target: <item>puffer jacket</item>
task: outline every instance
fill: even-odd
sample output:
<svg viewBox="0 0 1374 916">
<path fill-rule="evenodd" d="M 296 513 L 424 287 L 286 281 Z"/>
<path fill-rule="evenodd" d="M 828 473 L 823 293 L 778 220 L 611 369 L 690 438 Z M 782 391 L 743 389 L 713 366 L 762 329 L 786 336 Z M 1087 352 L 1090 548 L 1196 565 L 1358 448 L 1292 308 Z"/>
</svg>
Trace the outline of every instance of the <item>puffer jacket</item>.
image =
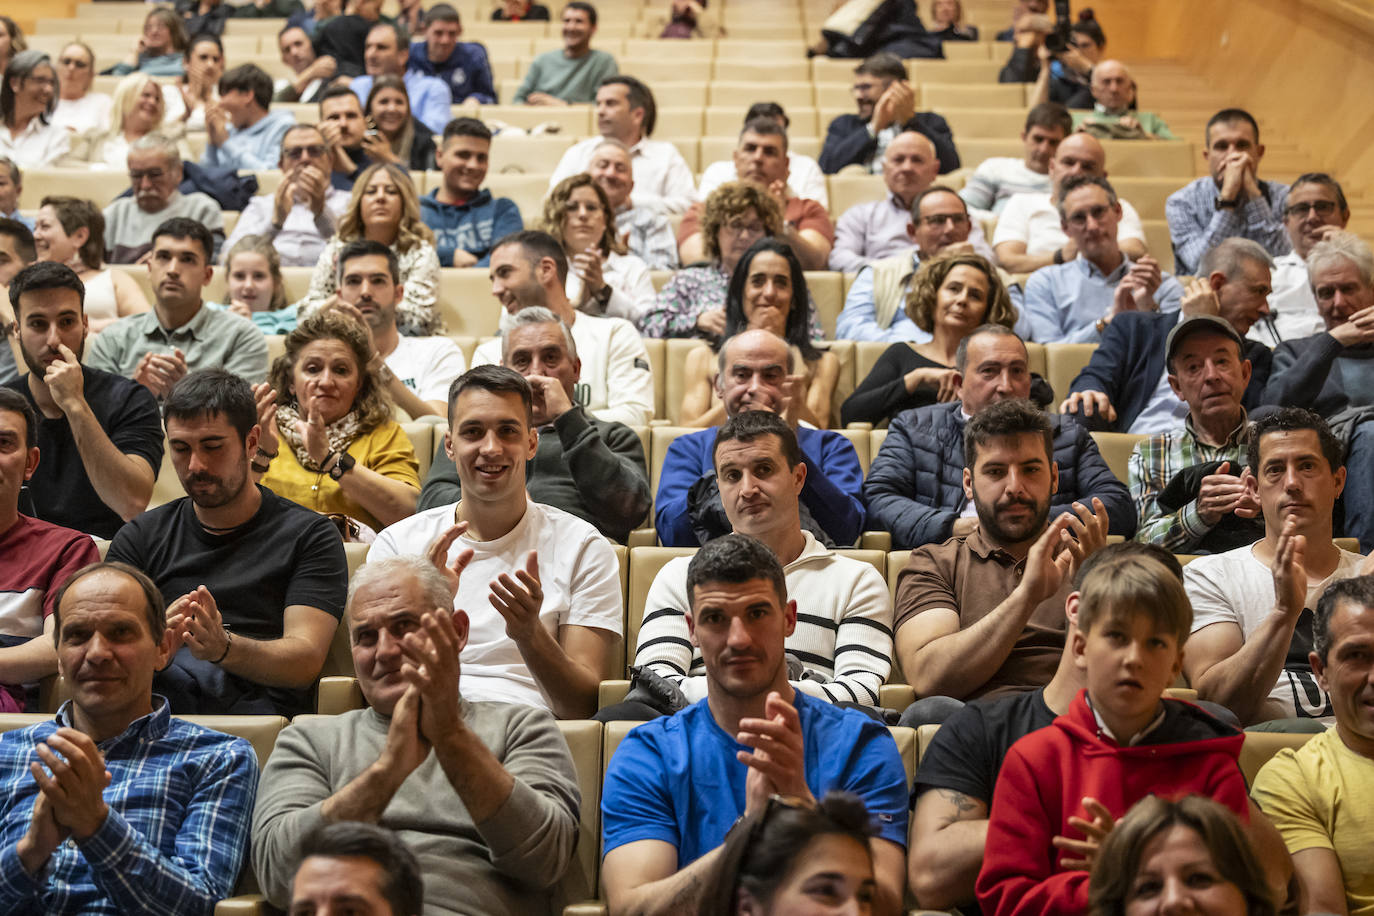
<svg viewBox="0 0 1374 916">
<path fill-rule="evenodd" d="M 895 418 L 864 482 L 863 493 L 871 529 L 891 531 L 893 549 L 905 549 L 947 540 L 966 502 L 962 484 L 964 464 L 962 403 L 957 401 L 904 411 Z M 1094 496 L 1102 501 L 1109 518 L 1109 532 L 1130 539 L 1137 526 L 1137 513 L 1126 486 L 1112 474 L 1087 430 L 1073 419 L 1054 413 L 1050 416 L 1054 437 L 1054 457 L 1059 469 L 1058 491 L 1052 497 L 1050 519 L 1070 510 L 1074 500 L 1090 506 Z"/>
</svg>

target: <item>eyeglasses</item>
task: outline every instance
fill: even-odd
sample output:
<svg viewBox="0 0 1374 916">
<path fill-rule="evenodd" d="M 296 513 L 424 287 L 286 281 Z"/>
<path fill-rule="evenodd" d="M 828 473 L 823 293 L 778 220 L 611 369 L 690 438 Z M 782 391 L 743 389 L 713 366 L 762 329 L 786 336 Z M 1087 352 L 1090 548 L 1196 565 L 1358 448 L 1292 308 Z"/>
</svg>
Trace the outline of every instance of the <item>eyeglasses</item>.
<svg viewBox="0 0 1374 916">
<path fill-rule="evenodd" d="M 766 228 L 761 222 L 745 223 L 739 220 L 733 220 L 724 224 L 722 228 L 737 236 L 748 235 L 756 235 L 763 236 L 766 232 Z"/>
<path fill-rule="evenodd" d="M 38 76 L 28 76 L 25 81 L 37 84 L 37 85 L 50 88 L 57 86 L 57 81 L 54 77 Z"/>
<path fill-rule="evenodd" d="M 165 170 L 161 169 L 150 169 L 148 170 L 130 170 L 128 174 L 132 184 L 136 185 L 145 179 L 155 182 L 160 181 L 166 174 Z"/>
<path fill-rule="evenodd" d="M 1334 214 L 1337 208 L 1336 202 L 1327 200 L 1291 204 L 1285 207 L 1284 212 L 1287 217 L 1306 217 L 1310 211 L 1322 217 L 1328 217 Z"/>
<path fill-rule="evenodd" d="M 90 63 L 84 59 L 74 58 L 61 58 L 58 63 L 64 67 L 70 67 L 78 69 L 85 69 L 90 67 Z"/>
<path fill-rule="evenodd" d="M 965 225 L 969 223 L 969 218 L 966 214 L 960 213 L 952 213 L 950 214 L 934 214 L 921 217 L 921 223 L 926 226 L 932 228 L 938 227 L 950 222 L 956 227 Z"/>
<path fill-rule="evenodd" d="M 1085 226 L 1089 217 L 1099 222 L 1105 218 L 1112 208 L 1108 206 L 1097 206 L 1085 211 L 1080 211 L 1068 216 L 1066 220 L 1069 224 L 1079 227 Z"/>
<path fill-rule="evenodd" d="M 305 158 L 317 158 L 324 155 L 327 147 L 317 144 L 291 148 L 283 149 L 283 157 L 288 160 L 295 160 Z"/>
</svg>

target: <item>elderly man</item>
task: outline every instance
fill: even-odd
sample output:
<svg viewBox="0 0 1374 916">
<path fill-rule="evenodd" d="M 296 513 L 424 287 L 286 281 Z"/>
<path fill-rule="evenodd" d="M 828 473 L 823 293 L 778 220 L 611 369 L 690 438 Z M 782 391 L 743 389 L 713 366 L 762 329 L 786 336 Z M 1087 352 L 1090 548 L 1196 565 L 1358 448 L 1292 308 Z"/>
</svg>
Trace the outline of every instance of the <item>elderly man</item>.
<svg viewBox="0 0 1374 916">
<path fill-rule="evenodd" d="M 816 201 L 822 206 L 828 208 L 828 194 L 825 175 L 814 158 L 790 149 L 787 154 L 789 174 L 788 182 L 798 196 Z M 705 202 L 712 192 L 722 184 L 740 180 L 733 157 L 708 164 L 702 171 L 697 187 L 696 199 Z M 779 123 L 784 130 L 790 129 L 790 119 L 781 105 L 771 102 L 756 102 L 748 108 L 742 122 L 746 124 L 756 118 L 770 119 Z"/>
<path fill-rule="evenodd" d="M 1314 245 L 1347 227 L 1351 214 L 1341 185 L 1327 173 L 1308 173 L 1298 177 L 1290 188 L 1284 211 L 1284 223 L 1292 248 L 1290 252 L 1274 258 L 1269 314 L 1251 329 L 1250 336 L 1274 348 L 1287 340 L 1296 340 L 1320 333 L 1326 326 L 1314 296 L 1306 261 Z"/>
<path fill-rule="evenodd" d="M 146 509 L 163 455 L 163 434 L 156 402 L 150 390 L 131 379 L 81 364 L 88 337 L 83 284 L 69 266 L 43 261 L 23 269 L 11 285 L 10 297 L 19 320 L 18 339 L 28 374 L 6 386 L 24 397 L 40 418 L 30 445 L 38 447 L 43 459 L 28 478 L 29 515 L 103 538 L 112 538 L 121 525 Z"/>
<path fill-rule="evenodd" d="M 421 916 L 425 896 L 422 872 L 415 854 L 396 834 L 387 828 L 359 821 L 325 822 L 306 834 L 298 849 L 300 864 L 291 882 L 288 911 L 297 915 L 343 912 L 359 907 L 369 916 Z"/>
<path fill-rule="evenodd" d="M 875 174 L 882 172 L 885 147 L 903 130 L 912 127 L 927 136 L 935 146 L 941 175 L 960 168 L 960 161 L 951 130 L 944 118 L 932 112 L 915 112 L 915 92 L 909 81 L 907 68 L 900 58 L 890 53 L 878 53 L 864 60 L 855 70 L 853 89 L 857 113 L 838 116 L 830 123 L 819 159 L 820 168 L 827 174 L 834 174 L 847 165 L 858 164 Z"/>
<path fill-rule="evenodd" d="M 268 169 L 280 164 L 280 150 L 285 133 L 295 122 L 294 115 L 286 110 L 269 111 L 273 89 L 272 78 L 255 64 L 245 64 L 227 71 L 219 80 L 219 101 L 210 105 L 206 112 L 208 143 L 201 161 L 204 166 L 234 170 L 255 170 Z"/>
<path fill-rule="evenodd" d="M 223 247 L 225 255 L 241 239 L 250 235 L 263 236 L 271 240 L 283 266 L 314 266 L 348 207 L 350 192 L 333 187 L 330 182 L 330 146 L 316 125 L 294 125 L 281 136 L 278 167 L 283 179 L 273 192 L 255 196 L 244 209 Z"/>
<path fill-rule="evenodd" d="M 807 472 L 801 494 L 801 525 L 825 545 L 848 545 L 857 542 L 865 516 L 859 496 L 863 475 L 851 443 L 838 432 L 798 426 L 790 418 L 791 398 L 787 378 L 792 375 L 794 354 L 783 339 L 767 330 L 757 329 L 737 334 L 722 344 L 714 386 L 729 419 L 748 410 L 763 410 L 785 417 L 794 428 Z M 731 530 L 715 476 L 712 447 L 718 430 L 710 428 L 678 436 L 670 445 L 664 459 L 655 506 L 655 520 L 660 542 L 666 546 L 695 546 Z"/>
<path fill-rule="evenodd" d="M 673 912 L 697 912 L 705 896 L 718 892 L 711 877 L 722 860 L 721 842 L 738 815 L 762 813 L 774 795 L 790 796 L 795 804 L 812 805 L 829 790 L 846 790 L 860 796 L 878 828 L 869 842 L 873 862 L 873 913 L 890 916 L 899 912 L 903 894 L 907 811 L 905 774 L 887 729 L 862 712 L 826 703 L 792 686 L 785 644 L 797 627 L 797 599 L 789 600 L 783 566 L 768 547 L 748 535 L 730 534 L 706 544 L 693 558 L 686 571 L 687 629 L 694 651 L 700 649 L 706 680 L 706 697 L 677 713 L 637 727 L 620 743 L 607 767 L 602 802 L 604 855 L 600 874 L 611 914 L 669 912 L 659 902 L 673 901 Z"/>
<path fill-rule="evenodd" d="M 581 365 L 571 331 L 552 311 L 535 305 L 517 312 L 502 333 L 502 365 L 523 375 L 533 391 L 533 421 L 539 432 L 539 450 L 526 468 L 526 489 L 533 502 L 553 506 L 589 522 L 607 537 L 622 542 L 645 519 L 651 503 L 644 449 L 638 434 L 622 423 L 603 421 L 592 416 L 576 401 Z M 452 458 L 443 452 L 437 455 L 420 496 L 419 510 L 457 503 L 461 497 L 461 478 Z"/>
<path fill-rule="evenodd" d="M 269 900 L 282 906 L 292 898 L 291 885 L 307 834 L 323 825 L 360 820 L 393 829 L 421 859 L 429 912 L 477 912 L 515 916 L 549 912 L 549 891 L 572 860 L 577 840 L 579 798 L 571 756 L 554 720 L 544 711 L 517 704 L 475 700 L 464 696 L 466 649 L 471 631 L 467 612 L 452 609 L 457 573 L 439 570 L 419 556 L 391 556 L 362 566 L 349 583 L 347 618 L 355 672 L 368 708 L 294 725 L 282 732 L 264 771 L 253 819 L 253 867 Z"/>
<path fill-rule="evenodd" d="M 259 774 L 250 743 L 173 717 L 168 700 L 151 692 L 154 673 L 168 661 L 178 643 L 155 585 L 141 573 L 121 563 L 95 563 L 76 573 L 61 589 L 54 612 L 58 667 L 72 695 L 53 719 L 0 735 L 0 907 L 7 913 L 138 913 L 156 900 L 180 913 L 209 915 L 232 890 L 247 851 L 249 820 Z"/>
<path fill-rule="evenodd" d="M 893 548 L 914 548 L 970 533 L 978 527 L 979 514 L 959 475 L 966 466 L 965 431 L 968 420 L 1000 401 L 1028 398 L 1031 382 L 1025 345 L 1015 333 L 999 325 L 983 325 L 964 339 L 956 357 L 956 379 L 960 400 L 904 411 L 894 419 L 864 484 L 864 499 L 875 527 L 892 532 Z M 1048 508 L 1056 515 L 1071 513 L 1073 503 L 1089 504 L 1096 498 L 1107 508 L 1113 534 L 1130 535 L 1135 529 L 1136 518 L 1125 486 L 1113 476 L 1085 428 L 1062 414 L 1048 414 L 1046 421 L 1051 431 L 1058 486 Z"/>
<path fill-rule="evenodd" d="M 439 79 L 449 86 L 452 104 L 459 104 L 469 99 L 480 104 L 495 104 L 497 99 L 487 52 L 481 42 L 460 42 L 463 30 L 458 10 L 448 3 L 436 3 L 424 13 L 424 42 L 413 42 L 409 49 L 409 58 L 406 69 Z"/>
<path fill-rule="evenodd" d="M 1206 124 L 1204 156 L 1210 175 L 1191 182 L 1167 198 L 1166 213 L 1175 255 L 1175 269 L 1183 274 L 1194 273 L 1206 252 L 1228 237 L 1239 236 L 1258 242 L 1272 257 L 1289 253 L 1291 246 L 1283 221 L 1288 186 L 1258 179 L 1257 172 L 1265 151 L 1256 121 L 1248 112 L 1233 107 L 1216 113 Z"/>
<path fill-rule="evenodd" d="M 443 176 L 441 184 L 420 199 L 422 219 L 435 235 L 437 253 L 443 267 L 486 267 L 495 241 L 521 229 L 523 225 L 518 207 L 510 198 L 495 198 L 482 185 L 488 172 L 492 132 L 478 119 L 462 116 L 449 122 L 444 129 L 436 156 L 436 163 Z"/>
<path fill-rule="evenodd" d="M 855 272 L 879 259 L 907 251 L 911 246 L 910 231 L 915 196 L 930 186 L 936 177 L 938 166 L 934 145 L 919 131 L 904 130 L 888 144 L 884 153 L 883 181 L 888 193 L 879 200 L 856 204 L 839 217 L 835 230 L 835 242 L 829 257 L 830 270 Z"/>
<path fill-rule="evenodd" d="M 398 23 L 378 22 L 369 30 L 364 47 L 365 74 L 352 78 L 348 85 L 364 105 L 377 76 L 388 75 L 401 77 L 404 81 L 412 115 L 435 134 L 441 133 L 450 119 L 451 94 L 448 85 L 436 77 L 427 75 L 419 70 L 407 68 L 410 52 L 409 36 L 404 26 Z"/>
<path fill-rule="evenodd" d="M 1106 179 L 1105 152 L 1100 142 L 1088 134 L 1071 134 L 1059 144 L 1049 164 L 1050 191 L 1014 194 L 1009 200 L 998 219 L 992 242 L 999 266 L 1016 273 L 1030 273 L 1042 267 L 1073 261 L 1079 250 L 1065 232 L 1058 207 L 1064 182 L 1074 176 L 1094 176 Z M 1133 260 L 1147 255 L 1144 233 L 1139 216 L 1129 202 L 1122 200 L 1117 240 L 1122 251 Z"/>
<path fill-rule="evenodd" d="M 1135 82 L 1127 67 L 1118 60 L 1102 60 L 1092 67 L 1090 88 L 1094 103 L 1091 111 L 1074 111 L 1073 116 L 1075 129 L 1115 139 L 1144 139 L 1177 140 L 1164 120 L 1153 112 L 1137 110 L 1131 107 L 1138 91 Z"/>
<path fill-rule="evenodd" d="M 783 212 L 785 224 L 781 239 L 789 244 L 806 270 L 825 270 L 834 239 L 834 227 L 825 208 L 815 201 L 797 197 L 788 185 L 787 134 L 779 123 L 770 119 L 755 119 L 744 126 L 734 154 L 736 169 L 741 179 L 755 182 L 766 187 Z M 679 253 L 684 264 L 702 260 L 704 249 L 701 221 L 705 205 L 696 202 L 687 212 L 678 230 Z"/>
<path fill-rule="evenodd" d="M 1154 435 L 1172 431 L 1182 422 L 1188 409 L 1171 387 L 1165 358 L 1169 333 L 1181 318 L 1199 314 L 1217 315 L 1243 336 L 1267 311 L 1269 256 L 1259 245 L 1244 239 L 1229 239 L 1210 252 L 1201 267 L 1199 278 L 1192 282 L 1178 312 L 1123 312 L 1112 318 L 1087 366 L 1078 374 L 1059 410 L 1075 415 L 1092 429 Z M 1248 410 L 1260 405 L 1273 362 L 1271 351 L 1261 343 L 1247 339 L 1242 353 L 1253 369 L 1242 401 Z"/>
<path fill-rule="evenodd" d="M 1060 190 L 1059 207 L 1062 228 L 1078 253 L 1073 260 L 1040 268 L 1026 281 L 1025 310 L 1033 339 L 1041 343 L 1096 343 L 1117 315 L 1129 312 L 1177 312 L 1184 292 L 1176 279 L 1160 270 L 1158 263 L 1147 255 L 1133 260 L 1122 250 L 1117 237 L 1123 209 L 1113 188 L 1103 177 L 1077 176 L 1065 180 Z"/>
<path fill-rule="evenodd" d="M 1013 195 L 1021 193 L 1048 193 L 1051 188 L 1049 169 L 1059 145 L 1072 131 L 1072 119 L 1065 107 L 1054 103 L 1042 103 L 1029 110 L 1020 137 L 1024 150 L 1023 158 L 991 157 L 981 162 L 969 177 L 960 194 L 976 218 L 989 218 L 1000 214 Z"/>
<path fill-rule="evenodd" d="M 657 110 L 653 94 L 647 85 L 632 76 L 612 75 L 603 79 L 596 90 L 595 113 L 599 136 L 580 141 L 565 152 L 550 177 L 550 189 L 569 176 L 588 171 L 595 151 L 603 139 L 613 139 L 625 145 L 630 153 L 634 178 L 634 189 L 630 199 L 634 207 L 651 209 L 668 214 L 682 213 L 696 199 L 692 170 L 672 142 L 649 139 L 655 126 Z"/>
<path fill-rule="evenodd" d="M 1279 830 L 1290 854 L 1309 912 L 1366 913 L 1374 903 L 1374 852 L 1369 841 L 1374 824 L 1374 734 L 1374 711 L 1369 700 L 1374 668 L 1374 579 L 1367 575 L 1334 583 L 1319 598 L 1312 621 L 1313 643 L 1308 659 L 1318 684 L 1329 693 L 1336 724 L 1297 749 L 1282 749 L 1261 769 L 1254 782 L 1252 797 Z"/>
<path fill-rule="evenodd" d="M 117 199 L 104 209 L 106 261 L 115 264 L 140 263 L 151 250 L 154 230 L 167 220 L 183 217 L 201 224 L 212 238 L 208 259 L 212 264 L 224 237 L 222 208 L 212 197 L 200 192 L 182 194 L 178 189 L 183 177 L 182 162 L 177 144 L 155 132 L 140 138 L 131 144 L 127 159 L 132 196 Z"/>
<path fill-rule="evenodd" d="M 278 34 L 278 44 L 281 62 L 291 71 L 291 76 L 278 79 L 274 83 L 273 101 L 315 103 L 337 70 L 337 62 L 329 56 L 317 56 L 310 38 L 305 29 L 298 25 L 287 25 Z"/>
<path fill-rule="evenodd" d="M 110 325 L 92 341 L 88 365 L 136 380 L 160 399 L 166 396 L 171 386 L 190 371 L 205 368 L 223 368 L 257 384 L 265 380 L 268 367 L 267 345 L 254 323 L 224 310 L 206 308 L 201 291 L 211 278 L 213 242 L 205 226 L 191 219 L 175 218 L 164 221 L 150 231 L 151 247 L 148 268 L 154 292 L 153 310 L 123 318 Z"/>
<path fill-rule="evenodd" d="M 619 140 L 604 138 L 594 147 L 587 170 L 606 194 L 615 215 L 617 232 L 625 242 L 630 253 L 640 257 L 650 270 L 669 270 L 679 267 L 677 247 L 669 217 L 662 209 L 634 205 L 632 197 L 635 182 L 631 149 Z"/>
<path fill-rule="evenodd" d="M 531 63 L 512 100 L 513 104 L 527 104 L 539 106 L 561 106 L 594 102 L 603 79 L 618 72 L 615 59 L 607 52 L 592 49 L 589 44 L 597 29 L 597 10 L 592 4 L 581 0 L 574 0 L 564 7 L 560 17 L 563 48 L 538 55 Z"/>
</svg>

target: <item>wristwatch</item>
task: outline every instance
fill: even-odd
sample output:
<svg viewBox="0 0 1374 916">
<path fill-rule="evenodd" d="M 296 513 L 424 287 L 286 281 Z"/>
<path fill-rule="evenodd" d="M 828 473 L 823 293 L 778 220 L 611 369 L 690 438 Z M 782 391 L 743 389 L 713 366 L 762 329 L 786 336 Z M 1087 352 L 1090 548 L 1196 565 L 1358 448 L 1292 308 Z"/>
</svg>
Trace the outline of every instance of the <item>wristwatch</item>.
<svg viewBox="0 0 1374 916">
<path fill-rule="evenodd" d="M 343 475 L 353 468 L 356 463 L 356 459 L 352 456 L 346 453 L 342 453 L 338 459 L 328 472 L 328 474 L 332 480 L 337 481 L 341 479 Z"/>
</svg>

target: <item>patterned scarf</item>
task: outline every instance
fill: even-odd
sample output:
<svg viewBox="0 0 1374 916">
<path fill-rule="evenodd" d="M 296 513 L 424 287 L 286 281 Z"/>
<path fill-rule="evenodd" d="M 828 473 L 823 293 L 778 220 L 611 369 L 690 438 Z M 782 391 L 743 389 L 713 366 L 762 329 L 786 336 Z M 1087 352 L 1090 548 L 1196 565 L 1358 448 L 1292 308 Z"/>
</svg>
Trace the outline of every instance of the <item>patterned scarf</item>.
<svg viewBox="0 0 1374 916">
<path fill-rule="evenodd" d="M 277 408 L 277 424 L 279 433 L 293 451 L 302 467 L 310 471 L 323 472 L 321 468 L 311 459 L 297 424 L 303 419 L 292 406 L 282 405 Z M 362 434 L 359 417 L 356 410 L 352 410 L 326 427 L 326 434 L 331 451 L 342 453 Z"/>
</svg>

